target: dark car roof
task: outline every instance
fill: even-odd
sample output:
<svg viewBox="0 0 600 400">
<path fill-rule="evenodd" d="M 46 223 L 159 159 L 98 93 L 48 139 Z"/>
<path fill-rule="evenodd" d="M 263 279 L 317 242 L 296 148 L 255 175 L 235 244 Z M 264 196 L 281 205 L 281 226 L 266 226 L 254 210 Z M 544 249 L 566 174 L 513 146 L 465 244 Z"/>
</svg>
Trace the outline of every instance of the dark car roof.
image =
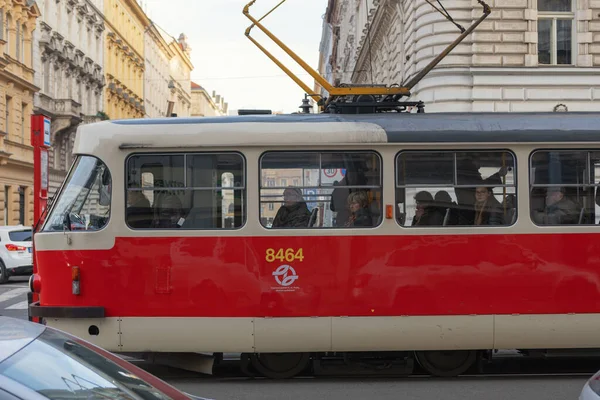
<svg viewBox="0 0 600 400">
<path fill-rule="evenodd" d="M 0 363 L 20 350 L 36 339 L 39 335 L 43 333 L 46 328 L 44 325 L 38 324 L 23 320 L 8 317 L 0 316 Z"/>
</svg>

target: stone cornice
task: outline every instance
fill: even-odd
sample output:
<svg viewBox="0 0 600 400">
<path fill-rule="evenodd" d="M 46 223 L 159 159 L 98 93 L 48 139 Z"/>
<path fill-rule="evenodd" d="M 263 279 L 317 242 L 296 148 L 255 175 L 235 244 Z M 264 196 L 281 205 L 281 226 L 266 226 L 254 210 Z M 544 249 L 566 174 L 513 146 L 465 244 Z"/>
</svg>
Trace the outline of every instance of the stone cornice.
<svg viewBox="0 0 600 400">
<path fill-rule="evenodd" d="M 113 46 L 117 47 L 120 51 L 121 55 L 126 57 L 136 64 L 140 68 L 143 70 L 145 69 L 145 64 L 142 57 L 134 50 L 130 47 L 127 41 L 123 39 L 119 35 L 114 32 L 109 32 L 107 35 L 107 39 L 109 43 L 109 48 Z"/>
</svg>

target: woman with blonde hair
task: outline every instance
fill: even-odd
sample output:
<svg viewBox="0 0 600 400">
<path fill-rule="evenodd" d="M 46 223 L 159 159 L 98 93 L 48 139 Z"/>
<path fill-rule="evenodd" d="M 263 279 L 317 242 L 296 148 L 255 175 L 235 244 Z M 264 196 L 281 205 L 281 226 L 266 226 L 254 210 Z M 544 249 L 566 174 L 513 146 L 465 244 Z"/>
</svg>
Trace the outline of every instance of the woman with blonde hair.
<svg viewBox="0 0 600 400">
<path fill-rule="evenodd" d="M 350 215 L 348 221 L 345 226 L 348 227 L 372 227 L 373 225 L 372 216 L 369 209 L 369 197 L 365 191 L 358 191 L 350 194 L 348 198 L 348 207 L 350 211 Z"/>
</svg>

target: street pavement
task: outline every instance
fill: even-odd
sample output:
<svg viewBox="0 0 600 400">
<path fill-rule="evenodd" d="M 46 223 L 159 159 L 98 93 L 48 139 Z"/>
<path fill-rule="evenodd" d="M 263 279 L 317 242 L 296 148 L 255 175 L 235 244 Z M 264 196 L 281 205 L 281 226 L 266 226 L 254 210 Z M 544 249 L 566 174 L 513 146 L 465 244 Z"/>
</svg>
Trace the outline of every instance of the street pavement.
<svg viewBox="0 0 600 400">
<path fill-rule="evenodd" d="M 0 315 L 5 316 L 24 319 L 27 319 L 27 310 L 28 306 L 27 302 L 28 282 L 29 277 L 11 277 L 8 282 L 4 284 L 0 284 Z"/>
<path fill-rule="evenodd" d="M 346 379 L 296 379 L 288 381 L 249 380 L 239 379 L 222 380 L 214 379 L 170 379 L 169 383 L 190 394 L 216 400 L 357 400 L 436 400 L 440 399 L 447 400 L 535 400 L 539 399 L 550 400 L 577 400 L 580 392 L 586 381 L 586 377 L 551 377 L 473 377 L 446 379 L 416 378 Z"/>
<path fill-rule="evenodd" d="M 447 379 L 424 377 L 386 378 L 301 378 L 285 381 L 274 381 L 263 379 L 251 379 L 236 377 L 212 377 L 156 366 L 145 367 L 149 371 L 188 393 L 206 398 L 218 400 L 308 400 L 353 400 L 357 399 L 380 400 L 409 400 L 432 399 L 455 400 L 486 399 L 486 400 L 577 399 L 582 388 L 586 381 L 596 369 L 600 369 L 600 361 L 590 360 L 572 360 L 566 361 L 554 360 L 545 360 L 543 365 L 555 364 L 541 369 L 536 365 L 510 361 L 508 365 L 500 364 L 500 369 L 491 374 Z M 0 315 L 27 319 L 27 305 L 28 277 L 17 277 L 0 286 Z M 533 372 L 537 375 L 524 375 L 520 376 L 501 374 L 504 369 L 514 372 Z"/>
</svg>

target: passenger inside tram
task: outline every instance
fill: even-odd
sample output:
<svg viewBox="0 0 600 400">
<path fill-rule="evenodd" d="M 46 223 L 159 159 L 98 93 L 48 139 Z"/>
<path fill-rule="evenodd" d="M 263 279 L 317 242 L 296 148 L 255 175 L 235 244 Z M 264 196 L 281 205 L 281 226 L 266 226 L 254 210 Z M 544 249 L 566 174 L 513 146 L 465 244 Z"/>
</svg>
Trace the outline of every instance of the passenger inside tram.
<svg viewBox="0 0 600 400">
<path fill-rule="evenodd" d="M 574 202 L 565 196 L 565 187 L 551 187 L 546 189 L 546 198 L 544 210 L 534 210 L 532 213 L 532 217 L 535 223 L 545 225 L 580 224 L 582 209 Z"/>
<path fill-rule="evenodd" d="M 181 200 L 175 194 L 167 194 L 156 199 L 158 204 L 155 204 L 155 218 L 152 225 L 153 228 L 166 229 L 176 229 L 181 228 L 185 221 L 185 214 L 183 209 Z"/>
<path fill-rule="evenodd" d="M 416 204 L 416 211 L 412 222 L 412 226 L 442 226 L 445 215 L 445 211 L 442 211 L 438 206 L 437 208 L 433 196 L 428 191 L 422 191 L 417 193 L 414 199 Z"/>
<path fill-rule="evenodd" d="M 350 194 L 348 198 L 348 207 L 350 215 L 345 225 L 347 227 L 373 227 L 373 218 L 369 206 L 369 199 L 368 194 L 364 191 L 358 191 Z"/>
<path fill-rule="evenodd" d="M 277 212 L 272 227 L 277 228 L 285 228 L 308 227 L 311 216 L 311 213 L 308 208 L 305 200 L 300 189 L 293 187 L 289 187 L 284 190 L 284 203 Z"/>
<path fill-rule="evenodd" d="M 477 198 L 476 191 L 478 185 L 502 185 L 503 181 L 502 178 L 506 176 L 508 171 L 508 166 L 501 166 L 498 172 L 484 179 L 480 171 L 482 166 L 480 157 L 478 153 L 468 153 L 466 157 L 458 161 L 457 168 L 457 185 L 461 186 L 474 185 L 470 187 L 465 187 L 455 188 L 455 192 L 457 197 L 459 207 L 459 217 L 460 225 L 481 225 L 476 219 L 476 208 Z"/>
<path fill-rule="evenodd" d="M 127 217 L 128 223 L 132 228 L 143 229 L 151 228 L 153 221 L 154 213 L 149 202 L 142 190 L 132 190 L 127 192 Z"/>
<path fill-rule="evenodd" d="M 445 190 L 441 190 L 436 193 L 434 200 L 435 211 L 444 215 L 443 225 L 458 225 L 458 219 L 457 204 L 453 200 L 449 193 Z"/>
<path fill-rule="evenodd" d="M 474 225 L 504 225 L 505 223 L 503 215 L 502 205 L 500 203 L 495 197 L 493 192 L 493 188 L 489 187 L 476 187 L 475 214 L 475 218 Z"/>
</svg>

